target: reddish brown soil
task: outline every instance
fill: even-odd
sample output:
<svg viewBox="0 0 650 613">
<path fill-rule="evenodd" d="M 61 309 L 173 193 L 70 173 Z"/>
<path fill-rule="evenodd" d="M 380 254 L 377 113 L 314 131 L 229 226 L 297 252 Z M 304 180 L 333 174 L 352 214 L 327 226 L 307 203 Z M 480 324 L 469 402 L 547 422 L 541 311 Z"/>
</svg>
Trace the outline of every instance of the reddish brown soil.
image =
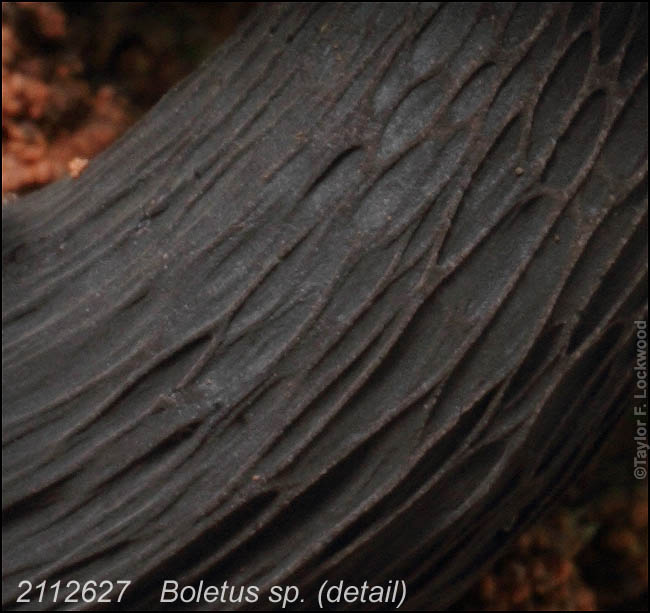
<svg viewBox="0 0 650 613">
<path fill-rule="evenodd" d="M 68 163 L 75 158 L 90 158 L 114 141 L 136 118 L 129 103 L 109 84 L 93 88 L 83 74 L 83 62 L 67 41 L 68 19 L 57 5 L 49 3 L 3 3 L 2 46 L 2 192 L 19 192 L 53 181 L 68 170 Z"/>
<path fill-rule="evenodd" d="M 191 71 L 202 58 L 231 32 L 250 7 L 239 3 L 151 3 L 145 2 L 105 3 L 2 2 L 2 192 L 24 192 L 57 179 L 67 172 L 77 175 L 83 163 L 107 147 L 172 85 Z"/>
</svg>

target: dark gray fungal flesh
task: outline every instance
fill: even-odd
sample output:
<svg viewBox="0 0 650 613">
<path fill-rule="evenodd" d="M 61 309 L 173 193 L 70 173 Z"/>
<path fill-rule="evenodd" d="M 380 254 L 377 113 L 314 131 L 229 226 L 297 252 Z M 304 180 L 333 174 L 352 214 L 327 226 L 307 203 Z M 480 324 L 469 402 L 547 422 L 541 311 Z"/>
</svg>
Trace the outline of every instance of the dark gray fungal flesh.
<svg viewBox="0 0 650 613">
<path fill-rule="evenodd" d="M 425 3 L 261 4 L 235 36 L 76 180 L 64 180 L 3 207 L 3 603 L 15 609 L 19 581 L 132 580 L 121 608 L 158 610 L 162 580 L 258 586 L 297 584 L 306 597 L 292 609 L 311 608 L 321 581 L 406 581 L 409 608 L 441 609 L 453 601 L 490 559 L 572 479 L 632 400 L 634 321 L 647 315 L 647 4 Z M 262 597 L 259 602 L 222 608 L 272 608 Z M 32 602 L 26 610 L 64 607 Z"/>
</svg>

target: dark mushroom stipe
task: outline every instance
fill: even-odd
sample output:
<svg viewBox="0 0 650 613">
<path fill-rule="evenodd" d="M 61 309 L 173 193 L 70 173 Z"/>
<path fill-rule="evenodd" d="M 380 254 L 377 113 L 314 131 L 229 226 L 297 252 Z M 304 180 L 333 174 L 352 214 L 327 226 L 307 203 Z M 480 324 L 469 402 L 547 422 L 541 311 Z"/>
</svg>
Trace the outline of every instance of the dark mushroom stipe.
<svg viewBox="0 0 650 613">
<path fill-rule="evenodd" d="M 633 322 L 647 315 L 647 4 L 430 3 L 262 4 L 229 41 L 75 180 L 64 180 L 3 207 L 3 603 L 14 609 L 20 580 L 133 580 L 120 607 L 158 610 L 163 579 L 244 586 L 298 585 L 306 598 L 292 608 L 311 608 L 321 581 L 406 581 L 409 608 L 440 609 L 451 603 L 477 574 L 577 473 L 623 411 L 631 410 Z M 257 604 L 222 606 L 249 610 L 271 606 L 263 597 Z M 22 610 L 54 608 L 52 603 L 31 603 Z"/>
</svg>

